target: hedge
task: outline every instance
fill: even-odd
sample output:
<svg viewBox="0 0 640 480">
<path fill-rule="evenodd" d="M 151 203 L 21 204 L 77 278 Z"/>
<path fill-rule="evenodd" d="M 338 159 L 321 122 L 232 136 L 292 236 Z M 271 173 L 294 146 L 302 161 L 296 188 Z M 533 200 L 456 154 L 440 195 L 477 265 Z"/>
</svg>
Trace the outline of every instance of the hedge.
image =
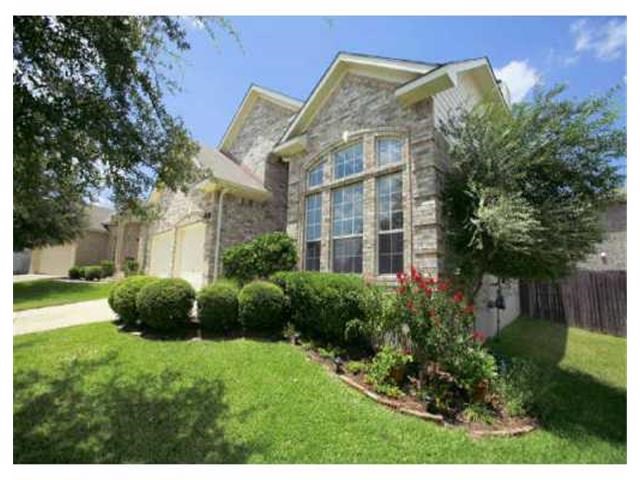
<svg viewBox="0 0 640 480">
<path fill-rule="evenodd" d="M 269 334 L 279 334 L 283 331 L 285 307 L 285 297 L 281 288 L 277 285 L 273 283 L 265 281 L 253 281 L 243 287 L 238 296 L 239 316 L 240 323 L 247 332 Z"/>
<path fill-rule="evenodd" d="M 361 340 L 353 338 L 349 339 L 346 334 L 347 324 L 352 320 L 364 320 L 365 314 L 364 296 L 367 286 L 361 277 L 356 275 L 315 272 L 279 272 L 271 277 L 272 281 L 282 287 L 288 300 L 289 314 L 292 322 L 301 333 L 309 338 L 338 345 L 347 345 Z"/>
<path fill-rule="evenodd" d="M 297 253 L 294 241 L 285 233 L 277 232 L 258 236 L 251 241 L 228 248 L 223 255 L 223 265 L 225 276 L 229 278 L 233 278 L 244 284 L 254 279 L 266 279 L 276 272 L 293 270 L 297 263 Z"/>
<path fill-rule="evenodd" d="M 157 277 L 145 276 L 132 276 L 124 279 L 115 284 L 111 290 L 108 301 L 111 308 L 123 322 L 130 324 L 135 324 L 139 319 L 139 313 L 137 307 L 137 295 L 142 288 L 152 282 L 156 281 Z"/>
<path fill-rule="evenodd" d="M 239 289 L 236 283 L 228 280 L 220 280 L 201 289 L 197 296 L 197 300 L 198 318 L 203 328 L 206 330 L 218 333 L 228 333 L 240 326 L 238 319 L 238 299 Z"/>
<path fill-rule="evenodd" d="M 144 286 L 137 295 L 136 304 L 141 322 L 152 329 L 167 331 L 186 325 L 189 321 L 195 298 L 195 292 L 193 288 L 186 280 L 177 278 L 166 278 L 164 279 L 156 280 Z"/>
</svg>

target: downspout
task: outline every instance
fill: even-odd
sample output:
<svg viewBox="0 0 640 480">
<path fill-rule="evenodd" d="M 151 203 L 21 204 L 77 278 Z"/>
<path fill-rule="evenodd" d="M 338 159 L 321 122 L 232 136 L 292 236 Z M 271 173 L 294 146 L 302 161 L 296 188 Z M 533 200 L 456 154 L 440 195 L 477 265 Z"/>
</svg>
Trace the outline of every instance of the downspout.
<svg viewBox="0 0 640 480">
<path fill-rule="evenodd" d="M 219 270 L 218 268 L 219 262 L 220 240 L 222 224 L 223 208 L 223 201 L 226 190 L 222 189 L 220 192 L 218 203 L 218 211 L 216 231 L 216 240 L 214 258 L 214 264 L 213 281 L 217 280 L 219 274 Z"/>
</svg>

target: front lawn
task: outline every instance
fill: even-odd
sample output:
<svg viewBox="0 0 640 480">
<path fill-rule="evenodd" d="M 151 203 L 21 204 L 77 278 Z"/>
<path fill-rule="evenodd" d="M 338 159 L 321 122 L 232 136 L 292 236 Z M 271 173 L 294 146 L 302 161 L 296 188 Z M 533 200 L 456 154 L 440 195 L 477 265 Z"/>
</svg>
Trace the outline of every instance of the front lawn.
<svg viewBox="0 0 640 480">
<path fill-rule="evenodd" d="M 549 409 L 540 430 L 520 438 L 471 440 L 463 430 L 446 428 L 395 413 L 367 399 L 328 374 L 321 366 L 307 359 L 303 351 L 288 344 L 254 340 L 188 341 L 156 341 L 121 333 L 110 323 L 97 324 L 14 337 L 14 459 L 15 463 L 142 462 L 181 463 L 222 462 L 247 463 L 525 463 L 577 462 L 622 463 L 626 461 L 626 340 L 524 320 L 507 328 L 497 347 L 505 352 L 522 352 L 541 361 L 554 372 L 555 384 L 549 396 Z"/>
<path fill-rule="evenodd" d="M 56 280 L 37 280 L 28 282 L 18 282 L 13 284 L 13 310 L 17 311 L 79 302 L 105 298 L 109 295 L 112 283 L 95 283 L 67 282 Z"/>
</svg>

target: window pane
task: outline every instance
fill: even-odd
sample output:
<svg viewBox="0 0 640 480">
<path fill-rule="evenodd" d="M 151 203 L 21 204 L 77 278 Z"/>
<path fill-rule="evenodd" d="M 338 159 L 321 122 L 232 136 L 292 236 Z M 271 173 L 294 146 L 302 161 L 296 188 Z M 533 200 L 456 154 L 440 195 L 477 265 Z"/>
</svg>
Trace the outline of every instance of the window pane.
<svg viewBox="0 0 640 480">
<path fill-rule="evenodd" d="M 307 242 L 306 247 L 305 270 L 310 271 L 320 271 L 320 251 L 321 247 L 320 245 L 320 241 L 315 241 L 313 242 Z"/>
<path fill-rule="evenodd" d="M 340 273 L 362 273 L 362 237 L 350 237 L 352 238 L 335 239 L 333 243 L 333 271 Z"/>
<path fill-rule="evenodd" d="M 307 241 L 315 240 L 319 240 L 321 235 L 321 221 L 322 217 L 321 212 L 322 207 L 321 194 L 319 193 L 307 197 L 306 202 L 306 221 L 305 232 Z"/>
<path fill-rule="evenodd" d="M 338 179 L 347 176 L 361 172 L 363 168 L 362 149 L 362 144 L 356 144 L 336 152 L 334 155 L 333 165 L 334 173 L 334 179 Z"/>
<path fill-rule="evenodd" d="M 323 184 L 324 165 L 323 163 L 308 171 L 308 187 L 314 187 Z"/>
<path fill-rule="evenodd" d="M 403 271 L 403 235 L 402 231 L 397 233 L 382 233 L 379 235 L 378 258 L 378 270 L 380 274 L 394 274 Z"/>
<path fill-rule="evenodd" d="M 402 141 L 398 139 L 390 138 L 377 139 L 376 145 L 378 165 L 381 166 L 401 162 L 402 158 Z"/>
<path fill-rule="evenodd" d="M 332 213 L 333 233 L 334 237 L 340 236 L 357 235 L 362 233 L 362 184 L 359 184 L 342 188 L 333 191 Z"/>
<path fill-rule="evenodd" d="M 377 206 L 378 226 L 379 232 L 402 229 L 403 225 L 402 179 L 402 173 L 395 174 L 378 178 L 377 183 Z"/>
</svg>

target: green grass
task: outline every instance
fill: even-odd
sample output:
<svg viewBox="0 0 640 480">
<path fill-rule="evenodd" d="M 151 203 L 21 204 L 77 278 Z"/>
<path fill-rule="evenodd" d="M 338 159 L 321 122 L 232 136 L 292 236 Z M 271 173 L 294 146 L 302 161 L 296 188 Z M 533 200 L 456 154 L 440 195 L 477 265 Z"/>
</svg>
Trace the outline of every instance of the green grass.
<svg viewBox="0 0 640 480">
<path fill-rule="evenodd" d="M 37 280 L 28 282 L 18 282 L 13 284 L 13 310 L 17 311 L 73 303 L 98 299 L 107 297 L 112 286 L 112 283 L 79 283 L 65 282 L 54 280 Z"/>
<path fill-rule="evenodd" d="M 626 461 L 626 404 L 625 377 L 626 341 L 573 330 L 567 332 L 553 325 L 521 321 L 505 330 L 499 349 L 527 353 L 545 363 L 559 381 L 551 395 L 553 408 L 540 430 L 519 438 L 471 440 L 463 430 L 445 428 L 388 410 L 352 390 L 289 344 L 244 339 L 220 341 L 157 341 L 118 332 L 113 324 L 103 323 L 14 337 L 14 463 L 156 462 L 179 463 L 223 462 L 244 463 L 402 463 L 579 462 L 622 463 Z M 545 353 L 556 336 L 567 340 L 567 355 L 558 363 Z"/>
</svg>

